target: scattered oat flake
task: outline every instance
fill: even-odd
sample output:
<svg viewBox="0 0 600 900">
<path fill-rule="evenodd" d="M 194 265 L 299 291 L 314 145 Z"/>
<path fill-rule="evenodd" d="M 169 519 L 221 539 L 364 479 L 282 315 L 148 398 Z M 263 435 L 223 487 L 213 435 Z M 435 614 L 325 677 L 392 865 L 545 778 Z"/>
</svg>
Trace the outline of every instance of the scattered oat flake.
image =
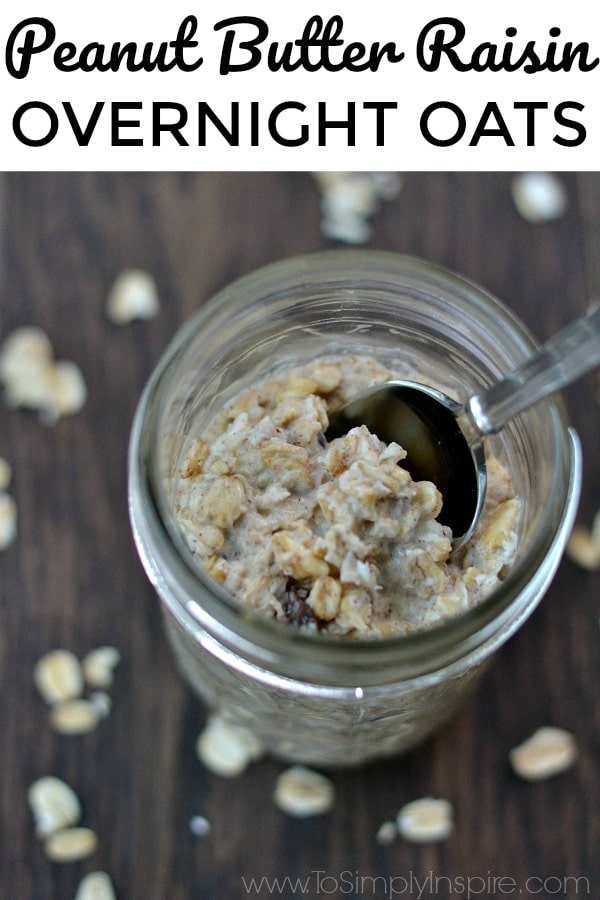
<svg viewBox="0 0 600 900">
<path fill-rule="evenodd" d="M 453 808 L 450 802 L 444 799 L 424 797 L 404 805 L 397 814 L 397 824 L 398 830 L 402 837 L 409 841 L 423 843 L 440 841 L 449 837 L 453 829 Z"/>
<path fill-rule="evenodd" d="M 107 297 L 106 308 L 107 315 L 112 322 L 119 325 L 124 325 L 136 319 L 145 320 L 152 318 L 158 313 L 160 305 L 158 293 L 155 282 L 150 274 L 140 269 L 127 269 L 120 274 L 115 281 Z"/>
<path fill-rule="evenodd" d="M 43 698 L 51 705 L 80 697 L 83 691 L 84 683 L 81 667 L 78 659 L 70 650 L 58 649 L 45 654 L 37 663 L 34 669 L 34 681 Z"/>
<path fill-rule="evenodd" d="M 567 544 L 566 552 L 570 559 L 581 567 L 591 571 L 600 569 L 600 510 L 595 516 L 590 530 L 580 525 L 576 525 L 573 529 Z"/>
<path fill-rule="evenodd" d="M 11 382 L 31 375 L 36 371 L 41 374 L 53 358 L 53 351 L 51 343 L 47 335 L 40 328 L 33 326 L 24 326 L 14 330 L 5 338 L 0 351 L 0 381 Z"/>
<path fill-rule="evenodd" d="M 45 424 L 52 425 L 61 417 L 72 415 L 80 411 L 87 399 L 87 389 L 81 372 L 75 363 L 68 361 L 59 361 L 53 365 L 48 375 L 49 403 L 44 405 L 40 412 L 40 418 Z"/>
<path fill-rule="evenodd" d="M 578 753 L 577 744 L 573 735 L 564 729 L 551 726 L 543 726 L 536 730 L 529 738 L 509 752 L 509 759 L 514 772 L 524 779 L 531 781 L 543 780 L 565 771 L 575 763 Z"/>
<path fill-rule="evenodd" d="M 567 208 L 567 193 L 561 180 L 555 175 L 545 172 L 526 172 L 518 175 L 513 178 L 511 189 L 514 204 L 520 215 L 528 221 L 534 223 L 539 223 L 556 219 L 565 213 Z"/>
<path fill-rule="evenodd" d="M 97 709 L 88 699 L 74 699 L 52 705 L 50 713 L 50 721 L 54 730 L 62 734 L 73 735 L 88 733 L 92 731 L 97 727 L 99 716 Z"/>
<path fill-rule="evenodd" d="M 3 491 L 0 491 L 0 551 L 4 550 L 10 546 L 15 540 L 17 533 L 17 508 L 16 503 L 13 497 Z"/>
<path fill-rule="evenodd" d="M 397 824 L 393 821 L 385 821 L 380 826 L 376 834 L 376 842 L 385 846 L 394 842 L 398 834 Z"/>
<path fill-rule="evenodd" d="M 231 777 L 241 774 L 251 762 L 259 758 L 264 751 L 259 740 L 252 732 L 245 728 L 229 722 L 217 715 L 209 717 L 205 728 L 199 736 L 196 745 L 196 753 L 205 766 L 213 772 L 226 777 Z"/>
<path fill-rule="evenodd" d="M 568 557 L 579 566 L 591 572 L 600 568 L 600 545 L 593 540 L 589 531 L 582 527 L 576 525 L 571 534 L 566 549 Z"/>
<path fill-rule="evenodd" d="M 109 694 L 101 690 L 94 691 L 90 694 L 89 699 L 90 704 L 94 707 L 99 718 L 104 718 L 108 716 L 112 707 L 112 700 Z"/>
<path fill-rule="evenodd" d="M 0 380 L 3 384 L 6 405 L 12 408 L 21 407 L 39 411 L 40 419 L 46 424 L 53 424 L 62 416 L 71 415 L 79 411 L 85 403 L 87 391 L 83 376 L 75 363 L 68 361 L 54 361 L 52 346 L 48 337 L 42 330 L 36 327 L 25 326 L 14 330 L 5 340 L 0 350 Z"/>
<path fill-rule="evenodd" d="M 45 842 L 45 854 L 51 861 L 64 863 L 79 861 L 91 855 L 97 849 L 98 841 L 95 832 L 85 827 L 73 827 L 51 834 Z"/>
<path fill-rule="evenodd" d="M 44 776 L 31 785 L 28 792 L 28 800 L 35 824 L 36 834 L 40 837 L 45 838 L 56 832 L 77 824 L 81 816 L 81 807 L 78 797 L 71 787 L 55 776 Z"/>
<path fill-rule="evenodd" d="M 12 475 L 12 470 L 10 465 L 7 460 L 0 456 L 0 491 L 5 491 L 10 484 L 11 479 Z"/>
<path fill-rule="evenodd" d="M 402 187 L 402 179 L 398 173 L 388 172 L 313 172 L 313 176 L 321 189 L 322 231 L 325 236 L 347 243 L 358 244 L 366 242 L 372 233 L 369 220 L 376 212 L 382 201 L 388 201 L 396 197 Z"/>
<path fill-rule="evenodd" d="M 274 800 L 279 809 L 292 816 L 302 818 L 326 813 L 332 809 L 335 799 L 335 789 L 333 783 L 325 776 L 301 765 L 294 765 L 282 772 L 277 779 L 274 795 Z"/>
<path fill-rule="evenodd" d="M 117 648 L 110 646 L 101 646 L 90 651 L 82 660 L 82 668 L 85 680 L 91 687 L 104 688 L 112 685 L 114 674 L 114 670 L 120 661 L 120 654 Z"/>
<path fill-rule="evenodd" d="M 111 880 L 107 873 L 99 871 L 88 873 L 80 883 L 75 896 L 75 900 L 116 900 L 116 896 L 114 890 Z"/>
<path fill-rule="evenodd" d="M 202 837 L 207 835 L 211 829 L 211 825 L 208 819 L 200 815 L 194 815 L 189 822 L 189 827 L 192 834 L 196 837 Z"/>
</svg>

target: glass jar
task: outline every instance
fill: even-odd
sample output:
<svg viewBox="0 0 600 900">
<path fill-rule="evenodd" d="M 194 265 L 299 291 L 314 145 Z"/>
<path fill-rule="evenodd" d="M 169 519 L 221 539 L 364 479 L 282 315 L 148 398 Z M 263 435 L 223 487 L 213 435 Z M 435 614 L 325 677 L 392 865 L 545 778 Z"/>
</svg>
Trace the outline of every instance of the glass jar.
<svg viewBox="0 0 600 900">
<path fill-rule="evenodd" d="M 170 343 L 143 393 L 134 421 L 130 449 L 129 498 L 132 526 L 140 557 L 161 602 L 167 634 L 182 674 L 208 705 L 258 734 L 268 752 L 286 759 L 321 765 L 353 765 L 411 748 L 449 718 L 475 683 L 487 659 L 526 619 L 545 593 L 559 562 L 575 516 L 581 477 L 580 449 L 576 434 L 568 428 L 560 398 L 546 400 L 518 417 L 489 441 L 490 451 L 506 465 L 524 505 L 516 561 L 496 591 L 467 613 L 421 633 L 370 642 L 303 634 L 280 623 L 263 620 L 240 606 L 193 561 L 174 520 L 170 473 L 175 469 L 189 431 L 196 433 L 233 394 L 282 366 L 330 354 L 369 354 L 385 364 L 401 356 L 424 380 L 439 384 L 461 402 L 519 364 L 536 346 L 522 324 L 500 303 L 476 285 L 427 262 L 390 253 L 350 250 L 321 253 L 277 262 L 232 283 L 203 306 Z"/>
</svg>

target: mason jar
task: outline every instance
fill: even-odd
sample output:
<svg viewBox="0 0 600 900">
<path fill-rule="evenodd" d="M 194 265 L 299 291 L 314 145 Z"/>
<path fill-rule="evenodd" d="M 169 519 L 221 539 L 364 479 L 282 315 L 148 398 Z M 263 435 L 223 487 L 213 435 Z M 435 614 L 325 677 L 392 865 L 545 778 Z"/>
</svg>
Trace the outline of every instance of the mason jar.
<svg viewBox="0 0 600 900">
<path fill-rule="evenodd" d="M 461 403 L 521 363 L 537 346 L 525 327 L 507 308 L 477 285 L 426 261 L 385 252 L 343 249 L 279 261 L 233 282 L 200 308 L 168 345 L 141 397 L 132 429 L 129 465 L 129 505 L 134 538 L 144 567 L 160 601 L 166 632 L 181 674 L 209 707 L 257 734 L 267 751 L 283 759 L 324 766 L 354 765 L 412 748 L 449 718 L 475 685 L 487 660 L 524 622 L 544 595 L 557 567 L 573 523 L 582 478 L 578 437 L 568 426 L 560 397 L 549 398 L 514 419 L 497 435 L 487 439 L 489 451 L 506 466 L 523 506 L 515 562 L 493 593 L 466 613 L 418 633 L 375 640 L 361 640 L 300 632 L 276 621 L 266 620 L 241 605 L 207 575 L 191 555 L 176 523 L 172 473 L 177 470 L 189 434 L 201 435 L 203 426 L 233 395 L 287 364 L 304 364 L 324 355 L 366 354 L 387 365 L 401 357 L 424 380 L 441 386 Z"/>
</svg>

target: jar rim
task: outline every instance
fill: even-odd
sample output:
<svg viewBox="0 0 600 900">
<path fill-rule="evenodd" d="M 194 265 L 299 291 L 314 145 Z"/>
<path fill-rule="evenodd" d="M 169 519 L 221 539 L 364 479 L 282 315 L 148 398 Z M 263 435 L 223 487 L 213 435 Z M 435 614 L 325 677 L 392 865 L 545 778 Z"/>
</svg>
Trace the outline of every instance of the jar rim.
<svg viewBox="0 0 600 900">
<path fill-rule="evenodd" d="M 454 290 L 481 314 L 505 328 L 524 357 L 534 351 L 537 344 L 523 324 L 507 307 L 477 284 L 437 264 L 416 257 L 385 251 L 355 249 L 325 251 L 278 260 L 237 279 L 215 294 L 179 329 L 162 355 L 141 396 L 132 427 L 129 457 L 129 502 L 134 538 L 150 579 L 183 625 L 200 626 L 223 646 L 240 650 L 241 641 L 248 658 L 259 666 L 276 669 L 285 675 L 310 679 L 330 665 L 336 669 L 336 681 L 346 673 L 349 683 L 368 683 L 367 672 L 385 667 L 396 676 L 424 675 L 435 658 L 435 671 L 453 664 L 472 651 L 491 645 L 502 628 L 504 641 L 533 609 L 537 601 L 522 609 L 517 600 L 558 541 L 564 542 L 576 510 L 581 471 L 577 437 L 568 427 L 562 401 L 558 396 L 545 401 L 554 440 L 551 490 L 544 520 L 540 523 L 523 558 L 515 562 L 500 586 L 474 607 L 429 629 L 411 634 L 373 639 L 352 639 L 320 633 L 304 634 L 244 608 L 196 564 L 170 525 L 152 457 L 158 423 L 157 402 L 163 380 L 200 328 L 227 314 L 227 306 L 242 300 L 256 289 L 284 296 L 286 291 L 319 277 L 325 283 L 356 277 L 359 271 L 383 284 L 399 277 L 423 279 L 431 286 Z M 559 504 L 559 522 L 550 514 Z"/>
</svg>

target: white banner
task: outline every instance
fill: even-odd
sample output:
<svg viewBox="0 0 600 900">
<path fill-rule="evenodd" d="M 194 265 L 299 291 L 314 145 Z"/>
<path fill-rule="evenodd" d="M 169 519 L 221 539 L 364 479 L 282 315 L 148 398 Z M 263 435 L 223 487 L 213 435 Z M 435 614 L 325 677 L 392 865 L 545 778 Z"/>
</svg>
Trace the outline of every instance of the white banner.
<svg viewBox="0 0 600 900">
<path fill-rule="evenodd" d="M 595 26 L 595 5 L 587 0 L 533 4 L 509 0 L 497 5 L 472 2 L 395 3 L 391 0 L 321 0 L 317 6 L 245 0 L 213 4 L 176 0 L 158 6 L 111 0 L 89 6 L 65 0 L 1 5 L 2 58 L 0 74 L 0 166 L 6 170 L 523 170 L 594 170 L 600 158 L 600 35 Z"/>
</svg>

